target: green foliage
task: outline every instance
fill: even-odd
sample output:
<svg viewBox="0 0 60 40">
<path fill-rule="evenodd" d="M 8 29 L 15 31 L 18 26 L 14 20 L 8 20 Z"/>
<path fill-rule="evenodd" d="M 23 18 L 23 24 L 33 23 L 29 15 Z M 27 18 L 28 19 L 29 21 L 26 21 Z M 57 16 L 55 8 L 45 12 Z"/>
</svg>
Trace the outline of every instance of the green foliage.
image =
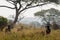
<svg viewBox="0 0 60 40">
<path fill-rule="evenodd" d="M 8 0 L 6 1 L 10 1 L 17 2 L 18 3 L 22 1 L 27 3 L 33 1 L 33 3 L 38 3 L 42 1 L 43 0 Z"/>
<path fill-rule="evenodd" d="M 5 18 L 1 16 L 0 17 L 0 31 L 4 31 L 2 30 L 6 27 L 4 26 L 7 26 L 8 22 L 7 18 Z"/>
<path fill-rule="evenodd" d="M 48 12 L 46 11 L 48 10 L 43 10 L 38 12 L 37 12 L 33 15 L 38 16 L 44 16 L 44 13 Z"/>
<path fill-rule="evenodd" d="M 48 2 L 46 1 L 57 3 L 58 5 L 59 0 L 35 0 L 34 1 L 35 3 L 43 1 Z M 34 0 L 22 0 L 22 1 L 27 2 L 32 1 Z M 20 1 L 21 1 L 21 0 L 18 0 Z"/>
<path fill-rule="evenodd" d="M 49 0 L 47 1 L 58 3 L 58 0 Z"/>
<path fill-rule="evenodd" d="M 33 15 L 38 16 L 45 16 L 43 15 L 47 12 L 49 12 L 51 16 L 53 14 L 60 16 L 60 11 L 59 11 L 56 9 L 52 8 L 47 10 L 42 10 L 38 12 L 37 12 Z"/>
<path fill-rule="evenodd" d="M 8 22 L 7 18 L 5 18 L 1 16 L 0 17 L 0 26 L 3 26 L 8 24 Z"/>
<path fill-rule="evenodd" d="M 46 1 L 53 2 L 57 4 L 59 3 L 59 0 L 44 0 Z"/>
</svg>

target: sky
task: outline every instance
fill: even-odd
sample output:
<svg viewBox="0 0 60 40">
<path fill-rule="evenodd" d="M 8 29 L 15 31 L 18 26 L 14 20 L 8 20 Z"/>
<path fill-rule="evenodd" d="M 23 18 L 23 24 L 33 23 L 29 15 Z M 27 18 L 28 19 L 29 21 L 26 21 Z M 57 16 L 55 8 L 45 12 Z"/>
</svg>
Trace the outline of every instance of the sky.
<svg viewBox="0 0 60 40">
<path fill-rule="evenodd" d="M 57 7 L 54 3 L 50 3 L 52 4 L 49 4 L 42 6 L 34 8 L 29 9 L 24 11 L 25 12 L 21 12 L 24 14 L 21 14 L 25 17 L 35 17 L 34 14 L 35 13 L 39 11 L 44 10 L 51 8 L 55 8 L 59 10 L 60 10 L 60 6 L 58 5 Z M 15 14 L 15 10 L 14 9 L 10 9 L 2 7 L 0 9 L 0 16 L 3 16 L 9 18 L 9 15 L 14 15 Z M 12 7 L 15 7 L 13 5 L 9 3 L 4 0 L 0 0 L 0 5 L 4 5 Z"/>
<path fill-rule="evenodd" d="M 0 10 L 0 16 L 8 17 L 10 15 L 14 15 L 15 14 L 15 10 L 14 9 L 10 9 L 3 7 L 1 7 Z M 23 16 L 28 17 L 34 17 L 33 13 L 36 13 L 34 12 L 41 10 L 38 8 L 32 8 L 34 9 L 30 9 L 23 12 L 24 13 Z M 4 5 L 12 7 L 14 7 L 14 6 L 4 0 L 0 0 L 0 5 Z"/>
</svg>

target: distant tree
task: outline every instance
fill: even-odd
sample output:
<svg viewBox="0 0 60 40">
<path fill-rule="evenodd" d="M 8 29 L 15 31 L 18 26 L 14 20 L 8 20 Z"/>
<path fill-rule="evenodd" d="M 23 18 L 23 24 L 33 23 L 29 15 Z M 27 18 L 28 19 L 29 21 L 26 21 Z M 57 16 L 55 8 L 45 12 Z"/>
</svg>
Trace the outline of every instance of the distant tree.
<svg viewBox="0 0 60 40">
<path fill-rule="evenodd" d="M 45 21 L 46 22 L 46 32 L 48 33 L 49 30 L 49 33 L 51 32 L 51 29 L 50 29 L 50 22 L 53 21 L 53 27 L 55 29 L 59 28 L 58 25 L 56 24 L 56 20 L 59 20 L 55 18 L 58 17 L 60 15 L 60 12 L 57 10 L 53 8 L 47 10 L 43 10 L 40 12 L 35 13 L 35 16 L 39 16 L 39 17 L 42 16 L 43 17 L 43 21 Z M 46 13 L 49 13 L 46 15 Z M 56 19 L 56 20 L 55 20 Z M 49 24 L 49 25 L 48 25 Z"/>
<path fill-rule="evenodd" d="M 8 25 L 8 21 L 7 18 L 2 17 L 1 15 L 0 17 L 0 31 L 2 31 L 4 27 L 6 27 Z"/>
<path fill-rule="evenodd" d="M 58 3 L 55 1 L 59 1 L 57 0 L 52 0 L 54 1 L 51 0 L 46 0 L 46 1 L 44 0 L 6 0 L 7 2 L 12 4 L 13 6 L 14 4 L 14 8 L 12 7 L 1 5 L 0 6 L 0 7 L 4 7 L 12 9 L 15 9 L 16 13 L 15 12 L 15 17 L 14 22 L 8 25 L 8 29 L 10 30 L 12 26 L 13 27 L 16 23 L 17 21 L 19 16 L 21 13 L 22 12 L 27 9 L 35 7 L 44 5 L 50 3 L 50 2 L 53 2 Z M 42 3 L 42 4 L 39 3 L 43 2 Z M 51 1 L 49 2 L 48 1 L 49 1 Z"/>
<path fill-rule="evenodd" d="M 35 13 L 35 16 L 40 16 L 38 17 L 42 16 L 44 21 L 46 22 L 46 27 L 45 25 L 46 30 L 46 34 L 50 34 L 51 31 L 50 26 L 50 22 L 49 18 L 47 22 L 47 18 L 46 20 L 44 13 L 48 12 L 46 11 L 48 10 L 43 10 L 40 12 Z"/>
<path fill-rule="evenodd" d="M 47 21 L 45 22 L 50 21 L 55 21 L 56 22 L 60 19 L 58 18 L 60 15 L 60 11 L 56 9 L 52 8 L 51 9 L 43 10 L 40 11 L 35 13 L 34 15 L 39 17 L 43 17 L 43 20 Z M 47 15 L 47 13 L 48 13 L 48 14 Z"/>
</svg>

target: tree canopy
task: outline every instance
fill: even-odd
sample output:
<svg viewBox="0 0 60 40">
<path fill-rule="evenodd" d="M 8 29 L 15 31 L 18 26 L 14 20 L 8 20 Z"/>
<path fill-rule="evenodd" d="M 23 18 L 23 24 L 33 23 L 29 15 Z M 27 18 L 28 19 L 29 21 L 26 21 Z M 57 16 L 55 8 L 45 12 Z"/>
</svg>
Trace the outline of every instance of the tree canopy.
<svg viewBox="0 0 60 40">
<path fill-rule="evenodd" d="M 33 15 L 38 16 L 45 16 L 43 15 L 47 12 L 51 13 L 49 14 L 52 15 L 54 14 L 60 16 L 60 11 L 56 9 L 52 8 L 47 10 L 42 10 L 38 12 L 37 12 Z"/>
<path fill-rule="evenodd" d="M 59 2 L 59 0 L 43 0 L 46 1 L 53 2 L 58 4 Z"/>
<path fill-rule="evenodd" d="M 40 16 L 44 17 L 43 21 L 44 19 L 47 23 L 47 19 L 49 21 L 53 21 L 58 22 L 59 18 L 58 18 L 60 15 L 60 11 L 56 9 L 52 8 L 47 10 L 42 10 L 38 12 L 37 11 L 34 15 L 39 17 Z M 47 13 L 48 13 L 48 14 L 47 15 Z"/>
</svg>

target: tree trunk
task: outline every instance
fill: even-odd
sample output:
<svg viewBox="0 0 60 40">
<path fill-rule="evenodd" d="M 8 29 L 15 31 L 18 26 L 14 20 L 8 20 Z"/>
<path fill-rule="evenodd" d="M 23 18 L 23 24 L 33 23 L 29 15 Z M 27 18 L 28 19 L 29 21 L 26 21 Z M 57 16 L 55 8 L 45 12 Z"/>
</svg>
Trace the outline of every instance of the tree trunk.
<svg viewBox="0 0 60 40">
<path fill-rule="evenodd" d="M 18 16 L 20 15 L 16 15 L 16 16 L 13 23 L 7 26 L 9 27 L 8 28 L 7 27 L 8 31 L 12 31 L 11 30 L 14 26 L 16 23 L 18 19 Z"/>
<path fill-rule="evenodd" d="M 8 26 L 8 31 L 12 31 L 11 30 L 14 26 L 16 23 L 18 19 L 19 13 L 17 7 L 17 5 L 15 5 L 16 11 L 16 15 L 13 23 L 9 25 Z"/>
</svg>

